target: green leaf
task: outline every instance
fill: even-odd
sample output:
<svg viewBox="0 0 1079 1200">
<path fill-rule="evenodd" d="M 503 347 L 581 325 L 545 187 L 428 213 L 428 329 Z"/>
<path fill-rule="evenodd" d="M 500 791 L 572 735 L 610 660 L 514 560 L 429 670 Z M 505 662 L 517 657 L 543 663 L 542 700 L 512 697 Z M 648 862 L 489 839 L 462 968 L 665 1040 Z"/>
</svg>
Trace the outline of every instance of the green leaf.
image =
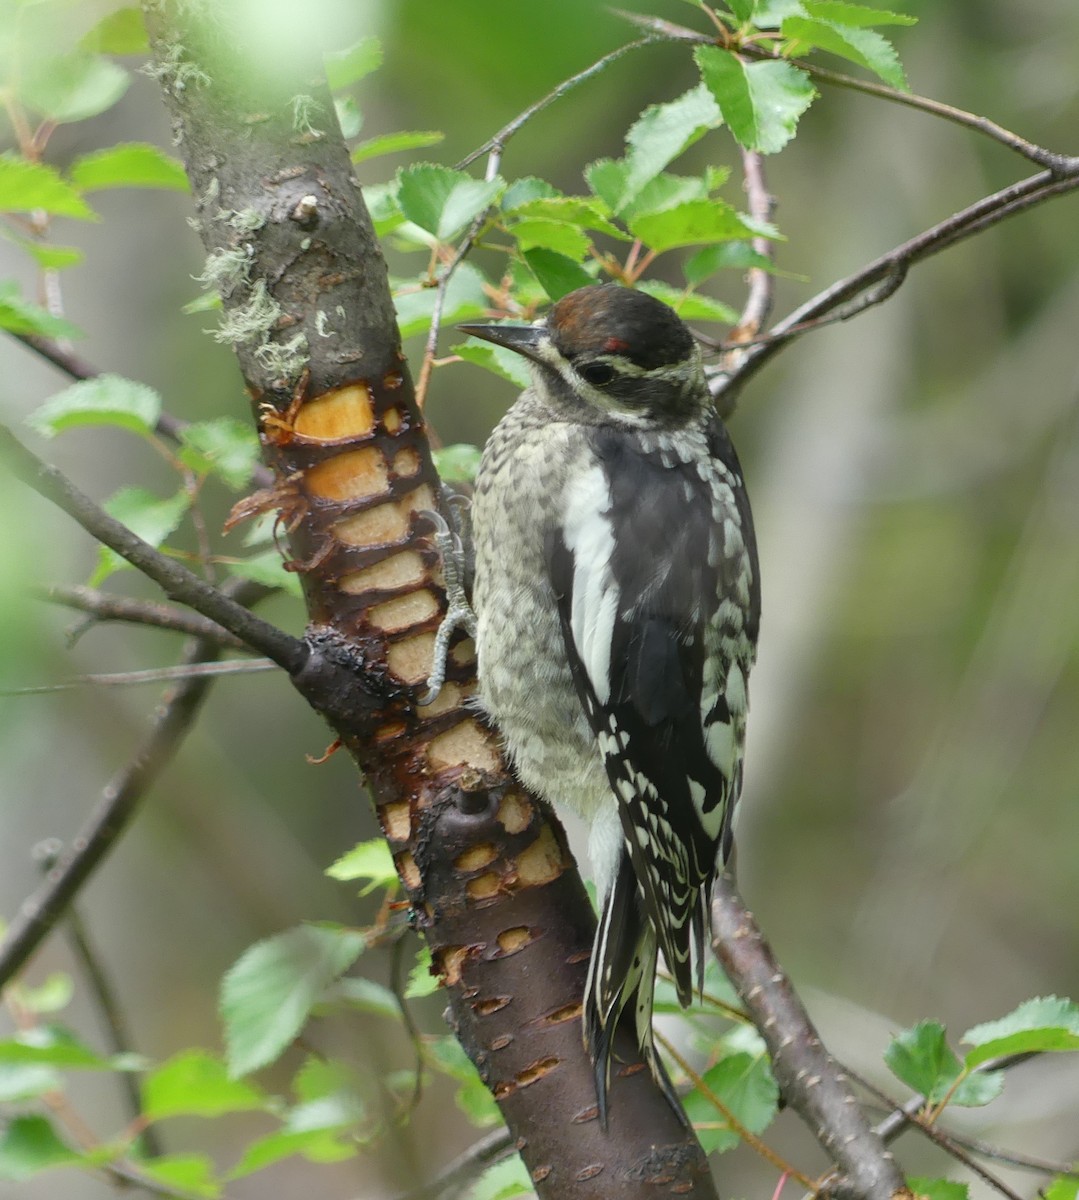
<svg viewBox="0 0 1079 1200">
<path fill-rule="evenodd" d="M 482 455 L 481 448 L 468 443 L 456 443 L 436 449 L 432 452 L 436 468 L 443 481 L 450 483 L 472 483 L 475 479 Z"/>
<path fill-rule="evenodd" d="M 518 207 L 537 199 L 550 199 L 560 197 L 561 193 L 545 180 L 534 176 L 527 176 L 511 182 L 507 187 L 501 199 L 501 208 L 507 213 L 513 212 Z"/>
<path fill-rule="evenodd" d="M 417 164 L 398 172 L 397 203 L 404 216 L 422 229 L 443 241 L 449 240 L 498 199 L 505 185 L 501 179 L 477 180 L 460 171 L 434 164 Z"/>
<path fill-rule="evenodd" d="M 778 1091 L 765 1056 L 738 1052 L 723 1059 L 703 1075 L 703 1081 L 712 1093 L 726 1105 L 741 1124 L 754 1133 L 762 1133 L 775 1117 L 778 1103 Z M 726 1151 L 739 1144 L 740 1138 L 730 1128 L 722 1115 L 701 1091 L 694 1091 L 685 1098 L 686 1113 L 694 1124 L 703 1147 L 707 1153 Z"/>
<path fill-rule="evenodd" d="M 566 196 L 545 197 L 541 196 L 519 202 L 512 215 L 519 220 L 549 221 L 574 225 L 583 230 L 594 230 L 622 240 L 629 240 L 623 231 L 610 222 L 607 214 L 595 200 L 586 197 Z"/>
<path fill-rule="evenodd" d="M 59 1073 L 50 1066 L 27 1064 L 0 1065 L 0 1103 L 9 1103 L 35 1099 L 49 1092 L 60 1092 L 63 1087 L 63 1080 Z"/>
<path fill-rule="evenodd" d="M 550 249 L 578 262 L 585 258 L 592 244 L 591 238 L 576 226 L 565 222 L 538 220 L 524 220 L 508 225 L 508 230 L 522 252 L 539 247 Z"/>
<path fill-rule="evenodd" d="M 45 164 L 29 162 L 10 152 L 0 154 L 0 212 L 26 212 L 39 209 L 56 216 L 63 216 L 96 221 L 96 215 L 73 186 L 66 182 L 55 169 Z"/>
<path fill-rule="evenodd" d="M 158 548 L 179 525 L 190 507 L 191 498 L 183 489 L 171 497 L 162 498 L 153 493 L 139 487 L 127 487 L 118 491 L 104 505 L 105 510 L 149 545 Z M 98 546 L 98 562 L 88 584 L 95 588 L 114 572 L 129 568 L 128 561 L 106 546 Z"/>
<path fill-rule="evenodd" d="M 7 235 L 33 257 L 40 268 L 58 270 L 80 264 L 85 258 L 84 252 L 77 247 L 58 245 L 51 243 L 22 238 L 11 235 L 11 231 L 4 231 Z M 67 326 L 75 331 L 75 336 L 81 336 L 81 332 L 67 322 L 47 314 L 50 321 Z M 69 334 L 55 336 L 73 336 Z"/>
<path fill-rule="evenodd" d="M 119 9 L 107 15 L 84 36 L 79 43 L 81 49 L 90 53 L 129 55 L 147 53 L 150 48 L 141 9 L 133 6 Z"/>
<path fill-rule="evenodd" d="M 441 980 L 433 970 L 431 950 L 425 943 L 419 947 L 416 958 L 408 977 L 404 994 L 407 999 L 417 999 L 432 995 L 441 988 Z"/>
<path fill-rule="evenodd" d="M 529 267 L 544 290 L 552 301 L 556 301 L 573 290 L 593 283 L 594 279 L 585 269 L 572 259 L 551 250 L 540 247 L 525 252 L 523 256 Z"/>
<path fill-rule="evenodd" d="M 482 367 L 507 380 L 522 389 L 528 386 L 531 381 L 531 375 L 527 362 L 518 354 L 506 348 L 487 343 L 471 341 L 452 346 L 450 351 L 466 361 Z M 435 451 L 435 464 L 440 464 L 442 460 L 438 457 L 439 452 Z M 443 467 L 439 467 L 440 475 Z"/>
<path fill-rule="evenodd" d="M 883 25 L 911 26 L 917 24 L 918 18 L 904 14 L 847 3 L 842 0 L 802 0 L 803 6 L 808 15 L 826 21 L 841 25 L 860 27 Z"/>
<path fill-rule="evenodd" d="M 267 1107 L 267 1098 L 261 1091 L 246 1082 L 230 1078 L 225 1065 L 221 1060 L 202 1050 L 192 1049 L 176 1055 L 151 1074 L 144 1084 L 142 1105 L 144 1115 L 153 1121 L 180 1115 L 214 1117 L 228 1113 L 261 1110 Z"/>
<path fill-rule="evenodd" d="M 340 881 L 369 880 L 368 885 L 358 894 L 365 895 L 379 889 L 399 886 L 399 879 L 391 852 L 384 838 L 375 838 L 358 844 L 335 861 L 324 873 L 329 876 Z"/>
<path fill-rule="evenodd" d="M 1004 1085 L 1003 1072 L 980 1072 L 966 1077 L 956 1084 L 965 1069 L 947 1043 L 945 1028 L 935 1021 L 924 1021 L 896 1037 L 885 1052 L 885 1062 L 897 1077 L 922 1094 L 932 1103 L 940 1103 L 950 1095 L 950 1103 L 963 1106 L 982 1106 L 998 1096 Z"/>
<path fill-rule="evenodd" d="M 280 551 L 275 547 L 271 547 L 262 552 L 243 558 L 229 560 L 227 566 L 230 574 L 241 578 L 250 579 L 267 587 L 280 589 L 290 595 L 300 599 L 302 592 L 302 586 L 296 574 L 286 570 Z"/>
<path fill-rule="evenodd" d="M 342 1136 L 340 1132 L 321 1129 L 302 1131 L 293 1131 L 281 1129 L 249 1144 L 239 1162 L 228 1172 L 227 1179 L 232 1180 L 244 1177 L 297 1153 L 314 1162 L 325 1163 L 345 1160 L 356 1155 L 358 1148 L 354 1140 Z"/>
<path fill-rule="evenodd" d="M 389 988 L 365 977 L 349 976 L 340 979 L 328 995 L 334 1000 L 338 1000 L 362 1012 L 398 1021 L 401 1019 L 401 1008 L 396 996 Z"/>
<path fill-rule="evenodd" d="M 456 270 L 447 287 L 443 312 L 443 326 L 483 316 L 486 311 L 487 299 L 484 290 L 485 278 L 473 264 L 464 261 Z M 415 281 L 409 281 L 406 286 L 414 290 L 395 292 L 394 300 L 402 339 L 427 331 L 430 326 L 436 295 L 436 288 L 416 287 Z"/>
<path fill-rule="evenodd" d="M 962 1036 L 962 1041 L 975 1047 L 964 1058 L 969 1069 L 996 1057 L 1020 1053 L 1072 1050 L 1079 1049 L 1079 1005 L 1067 999 L 1050 996 L 1026 1001 L 1004 1018 L 974 1026 Z"/>
<path fill-rule="evenodd" d="M 85 120 L 109 109 L 124 95 L 132 79 L 128 71 L 102 56 L 76 52 L 68 55 L 48 59 L 20 86 L 21 95 L 30 107 L 56 123 L 70 123 Z"/>
<path fill-rule="evenodd" d="M 188 180 L 181 162 L 149 143 L 125 143 L 76 158 L 69 169 L 69 178 L 82 192 L 118 187 L 159 188 L 180 191 L 190 190 Z"/>
<path fill-rule="evenodd" d="M 257 435 L 248 423 L 228 416 L 190 424 L 181 431 L 180 461 L 198 474 L 215 473 L 231 490 L 240 491 L 249 486 L 260 457 L 260 449 Z"/>
<path fill-rule="evenodd" d="M 1042 1193 L 1043 1200 L 1079 1200 L 1079 1180 L 1073 1177 L 1060 1176 L 1053 1180 L 1047 1188 Z"/>
<path fill-rule="evenodd" d="M 969 1200 L 969 1190 L 968 1185 L 950 1180 L 924 1177 L 910 1177 L 907 1182 L 911 1190 L 918 1199 L 933 1200 Z"/>
<path fill-rule="evenodd" d="M 143 384 L 113 375 L 101 375 L 74 384 L 53 396 L 26 418 L 29 425 L 48 438 L 72 428 L 96 425 L 112 425 L 143 436 L 153 433 L 162 408 L 161 398 L 153 389 Z"/>
<path fill-rule="evenodd" d="M 363 950 L 367 941 L 361 933 L 340 927 L 304 925 L 253 945 L 223 977 L 220 1007 L 225 1026 L 229 1072 L 236 1078 L 274 1061 L 297 1036 L 326 987 L 347 970 Z"/>
<path fill-rule="evenodd" d="M 383 54 L 381 44 L 378 38 L 372 35 L 364 37 L 346 49 L 325 53 L 324 58 L 327 81 L 331 91 L 337 91 L 347 87 L 363 78 L 378 68 L 382 64 Z"/>
<path fill-rule="evenodd" d="M 743 147 L 766 154 L 776 153 L 783 148 L 794 135 L 798 121 L 817 95 L 816 90 L 806 73 L 788 63 L 776 61 L 746 63 L 732 53 L 715 47 L 700 46 L 695 49 L 695 59 L 705 84 L 714 96 L 733 135 Z"/>
<path fill-rule="evenodd" d="M 381 156 L 433 146 L 444 140 L 444 133 L 436 131 L 402 131 L 371 138 L 356 146 L 351 152 L 351 161 L 356 164 Z"/>
<path fill-rule="evenodd" d="M 909 90 L 897 53 L 891 43 L 876 31 L 793 14 L 782 22 L 781 31 L 783 36 L 801 44 L 794 47 L 794 53 L 801 53 L 801 45 L 820 49 L 866 68 L 892 87 L 902 91 Z"/>
<path fill-rule="evenodd" d="M 356 137 L 361 132 L 363 125 L 363 116 L 354 99 L 350 96 L 335 96 L 333 100 L 338 124 L 343 138 L 350 140 Z"/>
<path fill-rule="evenodd" d="M 753 249 L 751 243 L 735 241 L 722 243 L 706 247 L 694 254 L 683 263 L 682 268 L 687 284 L 695 288 L 722 269 L 746 270 L 754 267 L 769 271 L 774 271 L 774 265 L 768 257 Z"/>
<path fill-rule="evenodd" d="M 717 300 L 690 292 L 685 292 L 659 281 L 652 280 L 638 283 L 638 289 L 662 301 L 671 307 L 686 321 L 712 321 L 734 324 L 738 322 L 738 313 L 729 306 Z"/>
<path fill-rule="evenodd" d="M 753 23 L 760 28 L 778 28 L 787 17 L 794 15 L 805 15 L 805 10 L 801 0 L 757 0 L 753 19 Z"/>
<path fill-rule="evenodd" d="M 703 244 L 746 237 L 751 231 L 746 222 L 728 205 L 716 199 L 690 201 L 653 213 L 647 213 L 628 221 L 630 231 L 647 246 L 658 253 L 678 247 Z"/>
<path fill-rule="evenodd" d="M 535 1195 L 530 1175 L 519 1155 L 515 1155 L 511 1158 L 497 1163 L 487 1168 L 466 1194 L 466 1200 L 514 1200 L 518 1197 L 531 1197 Z"/>
<path fill-rule="evenodd" d="M 0 1042 L 0 1065 L 32 1065 L 58 1067 L 69 1069 L 107 1070 L 111 1065 L 109 1061 L 87 1047 L 64 1027 L 53 1025 L 37 1025 L 21 1032 L 9 1039 Z"/>
<path fill-rule="evenodd" d="M 743 24 L 750 23 L 753 19 L 756 6 L 756 0 L 727 0 L 728 6 L 737 19 Z"/>
<path fill-rule="evenodd" d="M 704 178 L 678 176 L 662 172 L 638 190 L 634 196 L 629 194 L 626 164 L 601 159 L 585 171 L 590 185 L 605 202 L 609 202 L 624 220 L 628 222 L 641 215 L 661 211 L 691 200 L 708 200 L 709 184 Z"/>
<path fill-rule="evenodd" d="M 40 985 L 33 987 L 23 984 L 18 986 L 18 1004 L 20 1008 L 39 1014 L 53 1013 L 63 1010 L 70 1002 L 74 993 L 74 984 L 71 976 L 64 972 L 54 972 Z"/>
<path fill-rule="evenodd" d="M 0 285 L 0 327 L 21 335 L 33 335 L 48 338 L 82 337 L 81 331 L 66 320 L 54 316 L 45 309 L 23 298 L 16 283 L 6 279 Z"/>
<path fill-rule="evenodd" d="M 498 1124 L 502 1119 L 496 1103 L 456 1038 L 447 1035 L 426 1040 L 425 1047 L 434 1067 L 458 1081 L 459 1085 L 455 1098 L 458 1105 L 474 1125 L 481 1127 Z"/>
<path fill-rule="evenodd" d="M 137 1169 L 139 1174 L 164 1186 L 192 1196 L 205 1197 L 211 1200 L 222 1195 L 223 1186 L 216 1176 L 213 1162 L 207 1156 L 198 1154 L 175 1154 L 137 1161 Z"/>
<path fill-rule="evenodd" d="M 702 83 L 670 103 L 654 105 L 645 110 L 626 134 L 628 168 L 626 180 L 629 196 L 635 195 L 637 191 L 710 130 L 718 127 L 722 122 L 721 112 L 709 90 Z"/>
<path fill-rule="evenodd" d="M 0 1180 L 23 1181 L 47 1168 L 74 1164 L 81 1161 L 82 1156 L 62 1142 L 46 1117 L 30 1115 L 16 1117 L 9 1121 L 0 1136 Z"/>
</svg>

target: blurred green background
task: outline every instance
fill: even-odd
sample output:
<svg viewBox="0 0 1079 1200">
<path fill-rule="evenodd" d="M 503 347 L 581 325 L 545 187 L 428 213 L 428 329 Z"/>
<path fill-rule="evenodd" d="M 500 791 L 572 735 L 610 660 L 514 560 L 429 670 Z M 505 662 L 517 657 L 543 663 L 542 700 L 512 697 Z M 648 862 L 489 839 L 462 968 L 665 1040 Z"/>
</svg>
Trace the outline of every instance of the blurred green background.
<svg viewBox="0 0 1079 1200">
<path fill-rule="evenodd" d="M 1035 994 L 1079 994 L 1079 243 L 1079 200 L 1056 200 L 918 268 L 887 305 L 797 342 L 750 385 L 731 424 L 755 505 L 765 607 L 738 834 L 741 885 L 837 1056 L 875 1078 L 889 1033 L 930 1016 L 957 1034 Z M 144 1052 L 163 1058 L 186 1045 L 220 1046 L 214 1002 L 218 977 L 251 941 L 306 919 L 369 920 L 373 909 L 321 874 L 334 857 L 376 829 L 355 774 L 342 755 L 310 767 L 330 737 L 280 677 L 264 674 L 218 683 L 200 726 L 120 847 L 80 900 Z M 827 91 L 803 121 L 796 143 L 767 165 L 781 231 L 778 313 L 975 198 L 1031 173 L 1026 163 L 968 131 L 853 93 Z M 504 0 L 366 0 L 334 9 L 333 44 L 376 32 L 386 63 L 359 88 L 365 137 L 402 128 L 443 128 L 447 140 L 427 156 L 452 164 L 540 95 L 634 33 L 600 3 Z M 214 315 L 181 316 L 202 262 L 185 195 L 131 191 L 99 194 L 103 222 L 57 234 L 86 248 L 86 262 L 63 276 L 66 313 L 88 333 L 78 349 L 101 367 L 157 386 L 176 416 L 246 415 L 247 403 L 231 355 L 207 336 Z M 1055 150 L 1079 151 L 1079 7 L 1071 0 L 1000 0 L 909 1 L 921 24 L 893 31 L 914 90 L 986 115 Z M 71 837 L 105 784 L 138 744 L 157 693 L 151 687 L 0 699 L 0 914 L 11 915 L 38 879 L 29 851 L 42 837 Z M 89 539 L 45 503 L 0 475 L 6 518 L 0 540 L 0 678 L 10 687 L 174 661 L 169 635 L 111 626 L 64 645 L 74 617 L 26 597 L 29 584 L 86 581 L 96 556 Z M 509 145 L 502 173 L 542 175 L 567 191 L 581 190 L 584 164 L 621 151 L 623 132 L 646 104 L 674 98 L 696 81 L 687 51 L 669 45 L 635 53 L 545 112 Z M 473 1138 L 445 1089 L 433 1088 L 411 1126 L 370 1156 L 329 1168 L 292 1160 L 229 1187 L 229 1196 L 391 1197 Z M 1060 1159 L 1079 1155 L 1079 1066 L 1064 1060 L 1018 1069 L 1001 1100 L 959 1122 L 968 1132 Z M 35 446 L 98 499 L 126 482 L 154 487 L 160 460 L 123 434 L 86 430 Z M 444 442 L 481 441 L 510 398 L 510 388 L 469 365 L 438 371 L 428 413 Z M 101 118 L 58 130 L 47 155 L 53 163 L 128 138 L 170 144 L 156 83 L 138 74 L 125 100 Z M 0 412 L 14 425 L 65 381 L 11 340 L 0 340 Z M 169 1149 L 205 1146 L 229 1162 L 255 1123 L 170 1124 Z M 372 1020 L 335 1048 L 378 1070 L 408 1064 L 408 1051 Z M 747 1151 L 717 1161 L 723 1195 L 758 1195 L 775 1180 Z M 124 1121 L 111 1085 L 84 1079 L 75 1092 L 103 1134 Z M 72 965 L 63 937 L 54 936 L 32 966 L 33 981 Z M 1 271 L 35 294 L 34 271 L 12 246 L 0 242 Z M 723 135 L 711 135 L 690 152 L 689 165 L 737 161 Z M 909 1169 L 934 1174 L 946 1165 L 908 1138 L 899 1151 Z M 808 1136 L 784 1116 L 776 1141 L 812 1165 Z M 65 1174 L 62 1194 L 80 1200 L 111 1194 L 104 1184 Z M 275 599 L 264 614 L 298 632 L 303 626 L 298 601 Z M 626 6 L 692 23 L 693 9 L 672 0 Z M 55 1197 L 58 1175 L 0 1193 Z M 387 179 L 397 159 L 363 165 L 363 182 Z M 81 994 L 72 1018 L 89 1038 L 98 1034 Z M 230 497 L 207 496 L 211 528 L 221 524 Z M 129 572 L 111 582 L 136 596 L 153 593 Z M 426 1028 L 439 1029 L 437 996 L 419 1006 Z M 717 294 L 737 306 L 740 286 L 733 274 Z M 390 256 L 394 272 L 416 272 L 419 262 Z M 385 980 L 386 958 L 370 955 L 367 967 Z M 1014 1174 L 1013 1185 L 1032 1195 L 1036 1180 Z"/>
</svg>

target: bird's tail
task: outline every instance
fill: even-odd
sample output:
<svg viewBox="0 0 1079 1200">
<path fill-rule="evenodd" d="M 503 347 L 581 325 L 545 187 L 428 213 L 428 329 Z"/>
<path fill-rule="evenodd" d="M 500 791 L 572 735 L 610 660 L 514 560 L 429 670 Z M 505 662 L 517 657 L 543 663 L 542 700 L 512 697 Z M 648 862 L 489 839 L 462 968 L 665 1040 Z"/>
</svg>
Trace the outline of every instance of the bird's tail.
<svg viewBox="0 0 1079 1200">
<path fill-rule="evenodd" d="M 645 915 L 629 855 L 623 852 L 613 885 L 606 900 L 592 951 L 584 998 L 584 1040 L 594 1068 L 598 1110 L 601 1123 L 606 1129 L 608 1109 L 607 1096 L 615 1031 L 623 1021 L 632 1022 L 637 1047 L 678 1118 L 688 1127 L 688 1122 L 676 1092 L 655 1047 L 652 1026 L 653 1001 L 658 950 L 655 932 Z"/>
</svg>

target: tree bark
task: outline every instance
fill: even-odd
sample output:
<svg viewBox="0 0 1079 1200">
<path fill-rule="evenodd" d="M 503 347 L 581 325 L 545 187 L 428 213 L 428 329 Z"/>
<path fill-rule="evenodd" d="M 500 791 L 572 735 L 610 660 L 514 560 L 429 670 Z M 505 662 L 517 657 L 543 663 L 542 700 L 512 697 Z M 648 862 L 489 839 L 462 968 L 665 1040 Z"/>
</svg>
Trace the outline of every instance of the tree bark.
<svg viewBox="0 0 1079 1200">
<path fill-rule="evenodd" d="M 298 690 L 327 719 L 364 774 L 410 902 L 447 990 L 451 1024 L 497 1099 L 541 1198 L 716 1196 L 701 1148 L 676 1120 L 628 1038 L 616 1048 L 625 1065 L 613 1074 L 610 1131 L 598 1125 L 592 1076 L 580 1034 L 581 996 L 595 922 L 559 825 L 505 771 L 495 737 L 465 705 L 475 683 L 471 644 L 457 640 L 445 688 L 434 706 L 417 709 L 444 604 L 440 568 L 419 513 L 441 506 L 439 484 L 399 340 L 384 261 L 340 134 L 319 58 L 299 17 L 288 56 L 260 63 L 228 3 L 143 0 L 159 77 L 194 193 L 198 229 L 208 255 L 206 275 L 225 301 L 221 336 L 233 344 L 252 403 L 273 486 L 249 499 L 244 512 L 279 509 L 309 611 L 307 662 L 291 676 Z"/>
</svg>

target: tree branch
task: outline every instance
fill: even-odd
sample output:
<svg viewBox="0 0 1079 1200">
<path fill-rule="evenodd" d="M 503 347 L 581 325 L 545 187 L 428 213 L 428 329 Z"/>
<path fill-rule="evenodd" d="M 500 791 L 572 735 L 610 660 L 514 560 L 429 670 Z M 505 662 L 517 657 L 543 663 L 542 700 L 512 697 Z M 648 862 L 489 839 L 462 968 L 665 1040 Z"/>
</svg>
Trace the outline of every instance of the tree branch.
<svg viewBox="0 0 1079 1200">
<path fill-rule="evenodd" d="M 893 1197 L 910 1197 L 895 1161 L 867 1120 L 844 1073 L 822 1044 L 808 1016 L 728 874 L 718 877 L 713 895 L 712 910 L 713 949 L 768 1046 L 774 1074 L 786 1101 L 798 1112 L 841 1171 L 835 1194 L 865 1200 L 889 1200 Z"/>
</svg>

